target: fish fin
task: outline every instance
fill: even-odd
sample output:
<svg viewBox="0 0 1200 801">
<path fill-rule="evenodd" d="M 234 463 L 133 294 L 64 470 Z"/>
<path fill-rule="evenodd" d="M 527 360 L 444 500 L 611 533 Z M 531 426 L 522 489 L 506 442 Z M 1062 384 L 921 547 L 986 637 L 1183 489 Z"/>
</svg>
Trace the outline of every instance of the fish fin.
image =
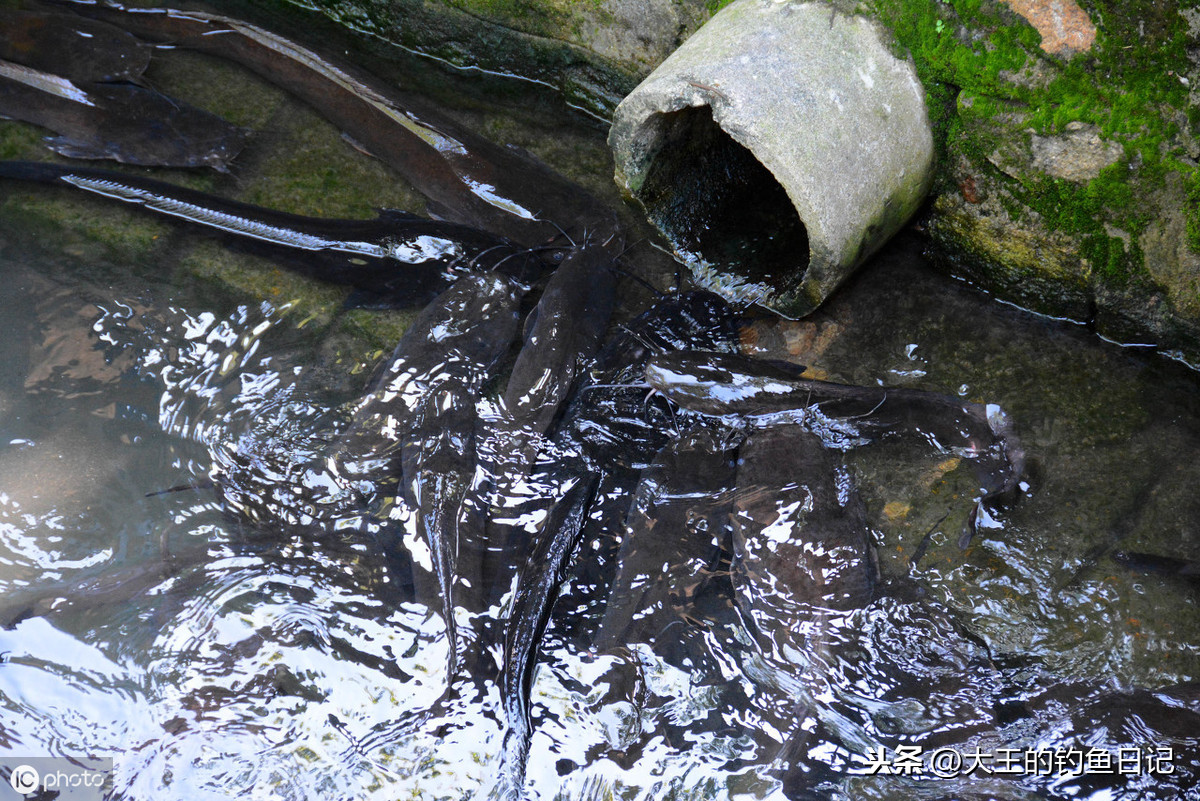
<svg viewBox="0 0 1200 801">
<path fill-rule="evenodd" d="M 49 137 L 44 140 L 47 147 L 57 154 L 66 157 L 87 160 L 105 159 L 116 158 L 110 150 L 105 150 L 93 145 L 66 137 L 60 136 L 58 137 Z"/>
<path fill-rule="evenodd" d="M 530 338 L 535 327 L 536 327 L 539 316 L 540 304 L 536 304 L 526 317 L 525 323 L 522 330 L 522 341 L 527 342 Z"/>
<path fill-rule="evenodd" d="M 461 218 L 454 211 L 451 207 L 432 199 L 428 199 L 426 203 L 426 215 L 431 219 L 438 221 L 460 222 Z"/>
<path fill-rule="evenodd" d="M 364 289 L 354 289 L 347 297 L 343 304 L 343 309 L 348 310 L 358 309 L 373 310 L 385 310 L 399 308 L 406 304 L 399 304 L 393 299 L 379 293 Z"/>
<path fill-rule="evenodd" d="M 978 520 L 982 505 L 982 500 L 978 500 L 971 510 L 965 523 L 957 543 L 960 551 L 965 551 L 971 544 L 972 540 L 978 529 Z"/>
<path fill-rule="evenodd" d="M 381 208 L 376 210 L 377 214 L 377 220 L 381 222 L 402 222 L 418 220 L 424 221 L 426 219 L 408 211 L 389 208 Z"/>
<path fill-rule="evenodd" d="M 364 145 L 353 137 L 344 131 L 341 134 L 341 138 L 346 142 L 354 149 L 362 154 L 371 158 L 378 158 L 375 154 Z"/>
<path fill-rule="evenodd" d="M 505 144 L 505 148 L 532 164 L 545 169 L 550 170 L 549 165 L 534 153 L 524 148 L 510 142 Z"/>
</svg>

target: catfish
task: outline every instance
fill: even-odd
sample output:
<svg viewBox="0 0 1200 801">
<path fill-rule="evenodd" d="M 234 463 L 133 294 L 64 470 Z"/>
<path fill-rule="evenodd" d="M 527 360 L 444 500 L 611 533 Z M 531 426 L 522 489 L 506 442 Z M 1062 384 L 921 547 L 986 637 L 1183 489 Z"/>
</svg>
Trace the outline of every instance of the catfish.
<svg viewBox="0 0 1200 801">
<path fill-rule="evenodd" d="M 700 586 L 714 577 L 730 545 L 732 500 L 738 447 L 743 434 L 737 429 L 700 423 L 666 446 L 641 475 L 631 506 L 617 559 L 617 573 L 595 645 L 604 650 L 639 642 L 655 645 L 656 650 L 672 651 L 674 643 L 687 641 L 684 632 L 692 623 L 692 600 Z"/>
<path fill-rule="evenodd" d="M 246 142 L 247 132 L 217 116 L 147 88 L 129 84 L 93 84 L 82 88 L 66 78 L 7 61 L 0 61 L 0 115 L 46 128 L 59 135 L 46 141 L 49 148 L 60 155 L 81 159 L 107 159 L 133 165 L 189 168 L 208 167 L 224 173 Z"/>
<path fill-rule="evenodd" d="M 796 366 L 719 353 L 663 353 L 651 359 L 645 370 L 648 383 L 681 407 L 705 415 L 729 415 L 767 418 L 772 415 L 790 416 L 801 420 L 830 440 L 847 447 L 895 436 L 914 437 L 942 452 L 949 452 L 974 460 L 980 474 L 981 488 L 961 544 L 965 546 L 984 505 L 1014 495 L 1026 465 L 1024 451 L 1004 411 L 997 405 L 968 402 L 953 396 L 909 388 L 858 387 L 804 378 Z"/>
<path fill-rule="evenodd" d="M 460 552 L 481 549 L 484 537 L 481 503 L 474 495 L 476 403 L 516 334 L 522 285 L 498 273 L 463 277 L 422 312 L 405 333 L 371 391 L 356 405 L 352 421 L 324 459 L 348 486 L 377 475 L 387 482 L 397 482 L 396 497 L 414 511 L 417 537 L 430 549 L 434 577 L 450 643 L 449 676 L 456 675 L 459 663 L 456 609 L 462 606 L 470 613 L 482 611 L 479 603 L 469 600 L 485 593 L 476 555 L 460 560 Z M 370 483 L 381 496 L 388 494 L 378 481 Z"/>
<path fill-rule="evenodd" d="M 40 72 L 52 73 L 80 86 L 101 82 L 137 82 L 147 68 L 154 47 L 115 26 L 76 15 L 0 8 L 0 59 L 16 63 Z"/>
<path fill-rule="evenodd" d="M 309 217 L 263 208 L 147 178 L 108 171 L 47 163 L 0 161 L 0 177 L 71 187 L 118 201 L 137 205 L 151 212 L 227 236 L 244 248 L 283 262 L 296 271 L 319 280 L 354 287 L 358 305 L 401 307 L 429 301 L 458 278 L 476 271 L 497 268 L 528 282 L 554 262 L 491 234 L 461 225 L 431 220 L 399 210 L 381 210 L 375 220 L 346 220 Z"/>
<path fill-rule="evenodd" d="M 140 8 L 113 3 L 75 2 L 70 5 L 82 14 L 125 28 L 148 40 L 197 50 L 235 61 L 305 101 L 367 151 L 396 170 L 427 197 L 442 218 L 491 231 L 527 247 L 541 246 L 565 233 L 573 245 L 583 244 L 589 237 L 604 244 L 619 230 L 615 212 L 523 151 L 490 142 L 442 118 L 436 110 L 359 69 L 248 22 L 203 12 L 166 8 Z"/>
<path fill-rule="evenodd" d="M 578 374 L 557 426 L 543 402 L 513 404 L 530 411 L 527 420 L 543 420 L 535 426 L 549 425 L 547 441 L 530 468 L 527 484 L 535 490 L 534 498 L 503 498 L 504 508 L 493 508 L 489 540 L 502 556 L 488 567 L 495 588 L 507 586 L 514 554 L 525 553 L 517 569 L 511 604 L 502 636 L 501 694 L 507 728 L 493 797 L 514 797 L 522 788 L 531 732 L 530 695 L 542 636 L 553 617 L 565 637 L 577 629 L 590 642 L 596 635 L 597 614 L 556 613 L 561 588 L 568 577 L 599 595 L 607 595 L 614 558 L 612 543 L 619 542 L 641 467 L 649 465 L 672 439 L 671 420 L 660 406 L 647 404 L 641 374 L 646 359 L 654 350 L 698 344 L 708 348 L 734 348 L 737 338 L 734 313 L 722 299 L 706 292 L 668 296 L 621 328 L 593 361 L 581 358 L 587 348 L 547 349 L 575 361 Z M 542 325 L 541 313 L 563 306 L 548 301 L 528 334 L 526 349 Z M 587 282 L 585 272 L 567 282 L 577 294 Z M 519 524 L 521 518 L 541 520 L 540 524 Z M 579 600 L 569 597 L 566 608 L 576 608 Z M 582 296 L 566 295 L 568 306 Z M 560 324 L 584 321 L 568 316 Z M 543 344 L 536 342 L 540 362 Z"/>
</svg>

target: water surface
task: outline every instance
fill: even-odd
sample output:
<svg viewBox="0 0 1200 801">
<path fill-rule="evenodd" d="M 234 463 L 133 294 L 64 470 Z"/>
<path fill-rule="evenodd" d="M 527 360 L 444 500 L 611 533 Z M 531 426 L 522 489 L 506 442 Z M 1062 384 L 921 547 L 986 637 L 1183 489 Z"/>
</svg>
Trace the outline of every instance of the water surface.
<svg viewBox="0 0 1200 801">
<path fill-rule="evenodd" d="M 336 295 L 318 312 L 281 278 L 269 293 L 179 269 L 197 246 L 190 235 L 170 232 L 149 258 L 121 260 L 69 237 L 38 243 L 10 220 L 0 233 L 0 514 L 0 746 L 14 754 L 115 755 L 117 798 L 456 798 L 489 782 L 502 736 L 497 687 L 486 683 L 446 700 L 446 630 L 438 609 L 416 599 L 411 534 L 375 527 L 316 530 L 254 525 L 228 512 L 210 481 L 215 458 L 240 444 L 257 453 L 293 453 L 312 447 L 359 393 L 385 344 L 357 340 Z M 1019 498 L 981 519 L 971 543 L 961 544 L 976 489 L 969 464 L 934 450 L 896 444 L 837 453 L 838 464 L 861 493 L 888 593 L 832 623 L 832 638 L 848 643 L 825 669 L 880 696 L 888 679 L 871 647 L 920 672 L 945 665 L 947 703 L 977 701 L 983 666 L 998 684 L 1029 682 L 1075 695 L 1175 685 L 1200 679 L 1200 623 L 1195 586 L 1175 576 L 1137 573 L 1112 560 L 1116 549 L 1200 560 L 1197 499 L 1200 396 L 1195 372 L 1153 353 L 1105 344 L 1081 327 L 1041 318 L 995 302 L 931 269 L 914 237 L 897 240 L 809 322 L 750 316 L 742 332 L 746 352 L 808 364 L 813 375 L 847 383 L 923 388 L 1002 406 L 1024 446 L 1029 466 Z M 544 641 L 535 683 L 528 791 L 538 798 L 767 797 L 785 792 L 776 759 L 800 723 L 825 734 L 839 723 L 795 706 L 785 677 L 760 665 L 719 576 L 688 602 L 695 624 L 639 641 L 597 643 L 620 546 L 620 526 L 584 543 Z M 602 133 L 591 121 L 532 114 L 546 99 L 520 100 L 514 89 L 496 105 L 471 96 L 453 113 L 573 169 L 593 188 L 606 186 Z M 809 761 L 837 766 L 822 793 L 856 798 L 938 797 L 974 787 L 840 775 L 863 757 L 849 727 L 809 743 Z M 974 786 L 980 793 L 1021 799 L 1046 787 L 1010 782 Z M 629 260 L 666 290 L 674 277 L 635 250 Z M 648 299 L 644 288 L 625 282 L 620 319 Z M 934 657 L 920 650 L 952 630 L 962 643 Z M 904 700 L 931 686 L 897 689 L 891 714 L 902 720 Z M 1175 790 L 1148 783 L 1141 797 L 1175 797 Z M 247 260 L 244 269 L 270 275 L 273 265 Z"/>
</svg>

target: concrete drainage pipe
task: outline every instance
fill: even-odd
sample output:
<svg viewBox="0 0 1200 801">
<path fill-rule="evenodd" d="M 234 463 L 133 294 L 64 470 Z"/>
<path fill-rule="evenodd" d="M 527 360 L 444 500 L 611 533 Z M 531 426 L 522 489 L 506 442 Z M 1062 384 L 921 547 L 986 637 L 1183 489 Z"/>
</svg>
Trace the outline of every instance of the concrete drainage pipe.
<svg viewBox="0 0 1200 801">
<path fill-rule="evenodd" d="M 735 298 L 754 299 L 786 316 L 802 316 L 816 307 L 916 211 L 930 185 L 934 149 L 923 92 L 910 60 L 896 58 L 873 21 L 840 13 L 824 3 L 769 0 L 738 0 L 720 12 L 667 59 L 617 107 L 609 139 L 615 157 L 617 182 L 640 203 L 703 285 Z"/>
</svg>

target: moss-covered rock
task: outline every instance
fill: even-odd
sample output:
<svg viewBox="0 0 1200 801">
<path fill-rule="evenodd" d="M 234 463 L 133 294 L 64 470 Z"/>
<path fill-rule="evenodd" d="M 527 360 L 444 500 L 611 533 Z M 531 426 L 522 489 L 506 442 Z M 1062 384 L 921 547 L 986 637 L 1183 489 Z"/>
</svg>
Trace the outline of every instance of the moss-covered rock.
<svg viewBox="0 0 1200 801">
<path fill-rule="evenodd" d="M 1045 312 L 1093 322 L 1100 333 L 1121 341 L 1151 342 L 1193 354 L 1200 352 L 1200 324 L 1195 286 L 1200 273 L 1200 215 L 1195 202 L 1198 183 L 1195 104 L 1191 88 L 1199 74 L 1189 56 L 1198 32 L 1181 3 L 1056 3 L 1085 35 L 1064 38 L 1047 18 L 1052 4 L 1040 2 L 874 0 L 869 5 L 913 55 L 928 89 L 958 98 L 944 117 L 944 158 L 927 226 L 946 251 L 951 268 L 1002 296 Z"/>
<path fill-rule="evenodd" d="M 573 104 L 605 117 L 623 96 L 708 18 L 713 0 L 669 0 L 654 2 L 639 0 L 438 0 L 289 0 L 295 4 L 321 12 L 352 29 L 433 55 L 454 65 L 516 75 L 559 87 Z"/>
</svg>

